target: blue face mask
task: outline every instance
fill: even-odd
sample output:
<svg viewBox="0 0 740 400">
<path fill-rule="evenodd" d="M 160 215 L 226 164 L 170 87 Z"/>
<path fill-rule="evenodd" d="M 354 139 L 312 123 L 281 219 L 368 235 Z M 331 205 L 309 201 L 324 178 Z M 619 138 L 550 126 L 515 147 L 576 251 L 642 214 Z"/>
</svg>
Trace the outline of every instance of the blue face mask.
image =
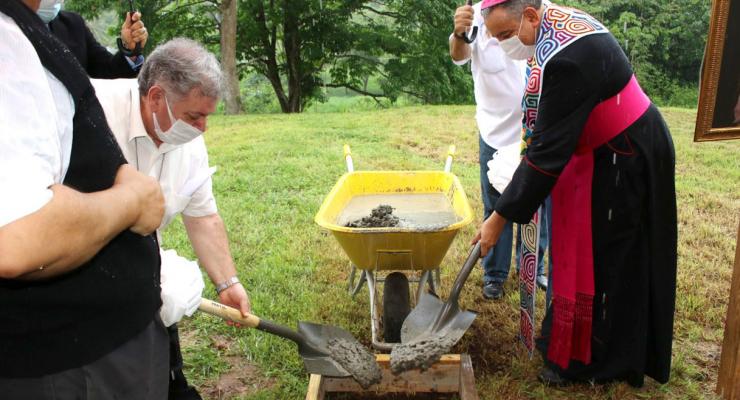
<svg viewBox="0 0 740 400">
<path fill-rule="evenodd" d="M 57 16 L 61 9 L 62 4 L 58 1 L 42 1 L 37 13 L 44 23 L 49 24 Z"/>
</svg>

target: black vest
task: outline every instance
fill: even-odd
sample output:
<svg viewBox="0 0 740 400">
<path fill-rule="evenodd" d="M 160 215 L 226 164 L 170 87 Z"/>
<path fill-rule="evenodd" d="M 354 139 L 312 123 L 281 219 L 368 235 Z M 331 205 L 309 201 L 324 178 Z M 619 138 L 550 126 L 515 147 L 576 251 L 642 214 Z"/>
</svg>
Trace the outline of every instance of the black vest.
<svg viewBox="0 0 740 400">
<path fill-rule="evenodd" d="M 143 237 L 126 230 L 113 239 L 91 261 L 65 276 L 46 281 L 29 283 L 12 280 L 0 280 L 0 377 L 35 377 L 81 366 L 96 360 L 134 337 L 152 321 L 161 304 L 160 298 L 158 245 L 153 236 Z M 73 143 L 70 164 L 63 184 L 84 193 L 103 191 L 112 186 L 118 169 L 125 160 L 108 126 L 102 109 L 85 72 L 69 50 L 59 41 L 55 39 L 37 15 L 18 0 L 0 0 L 0 11 L 13 19 L 33 45 L 44 67 L 65 85 L 74 100 Z"/>
</svg>

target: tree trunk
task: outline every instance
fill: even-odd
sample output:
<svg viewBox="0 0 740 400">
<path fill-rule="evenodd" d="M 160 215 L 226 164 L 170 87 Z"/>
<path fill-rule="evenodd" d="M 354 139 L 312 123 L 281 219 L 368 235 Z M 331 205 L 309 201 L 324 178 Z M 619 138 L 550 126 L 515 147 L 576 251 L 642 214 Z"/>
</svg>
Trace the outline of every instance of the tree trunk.
<svg viewBox="0 0 740 400">
<path fill-rule="evenodd" d="M 286 57 L 288 79 L 288 104 L 289 112 L 294 113 L 298 113 L 302 112 L 303 99 L 302 86 L 302 76 L 300 50 L 300 36 L 298 31 L 299 17 L 296 10 L 288 5 L 286 5 L 284 10 L 283 33 L 284 31 L 283 44 Z"/>
<path fill-rule="evenodd" d="M 222 22 L 221 23 L 221 62 L 224 75 L 225 93 L 224 91 L 225 111 L 226 115 L 233 115 L 241 113 L 242 109 L 240 94 L 240 82 L 237 70 L 236 61 L 236 39 L 237 17 L 237 0 L 222 0 L 221 5 Z"/>
</svg>

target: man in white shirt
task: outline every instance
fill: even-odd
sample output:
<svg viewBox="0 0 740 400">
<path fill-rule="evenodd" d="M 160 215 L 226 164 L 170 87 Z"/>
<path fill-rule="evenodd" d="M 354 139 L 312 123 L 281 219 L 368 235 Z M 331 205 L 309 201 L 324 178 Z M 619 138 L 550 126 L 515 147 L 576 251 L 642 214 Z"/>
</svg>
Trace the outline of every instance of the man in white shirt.
<svg viewBox="0 0 740 400">
<path fill-rule="evenodd" d="M 167 389 L 167 351 L 157 351 L 168 342 L 165 329 L 155 313 L 159 307 L 158 260 L 153 232 L 159 224 L 164 209 L 162 194 L 156 181 L 128 166 L 113 140 L 88 79 L 68 52 L 51 52 L 63 45 L 52 38 L 35 13 L 39 0 L 6 0 L 0 3 L 0 188 L 0 311 L 0 397 L 9 400 L 95 397 L 104 398 L 163 400 Z"/>
<path fill-rule="evenodd" d="M 137 170 L 155 178 L 160 182 L 166 203 L 165 215 L 158 233 L 181 213 L 187 233 L 200 264 L 206 271 L 216 287 L 221 302 L 240 309 L 244 315 L 250 311 L 250 302 L 244 287 L 240 284 L 230 251 L 225 225 L 218 212 L 212 188 L 211 174 L 215 171 L 208 165 L 208 156 L 203 137 L 208 116 L 214 112 L 221 94 L 222 76 L 220 65 L 214 56 L 197 43 L 188 39 L 174 39 L 157 47 L 148 57 L 143 66 L 138 79 L 93 80 L 97 96 L 103 107 L 109 124 L 126 158 Z M 172 377 L 177 378 L 171 385 L 170 398 L 195 398 L 194 389 L 188 387 L 181 372 L 180 357 L 176 325 L 172 325 L 174 365 Z M 173 270 L 167 264 L 173 258 L 162 256 L 162 272 Z"/>
<path fill-rule="evenodd" d="M 454 19 L 454 31 L 450 38 L 450 55 L 455 64 L 464 65 L 470 62 L 473 79 L 476 104 L 476 119 L 480 133 L 479 144 L 479 153 L 481 188 L 485 219 L 490 216 L 500 195 L 489 182 L 487 164 L 497 150 L 521 142 L 523 117 L 522 103 L 525 87 L 526 61 L 516 61 L 506 56 L 497 39 L 489 35 L 481 15 L 481 4 L 461 6 L 456 11 Z M 488 299 L 499 299 L 504 295 L 503 285 L 507 278 L 510 270 L 513 234 L 512 223 L 507 223 L 497 244 L 481 261 L 484 269 L 483 286 L 483 296 Z M 477 39 L 472 43 L 468 44 L 463 36 L 473 27 L 478 27 Z M 543 274 L 543 264 L 541 260 L 538 270 L 538 285 L 546 287 L 547 281 Z"/>
</svg>

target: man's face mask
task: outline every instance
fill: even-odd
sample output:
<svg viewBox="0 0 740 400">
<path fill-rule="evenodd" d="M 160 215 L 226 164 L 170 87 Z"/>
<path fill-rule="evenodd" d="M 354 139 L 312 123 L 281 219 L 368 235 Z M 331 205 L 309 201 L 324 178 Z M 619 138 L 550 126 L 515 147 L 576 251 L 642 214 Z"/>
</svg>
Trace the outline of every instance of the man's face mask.
<svg viewBox="0 0 740 400">
<path fill-rule="evenodd" d="M 526 45 L 520 40 L 519 36 L 523 25 L 524 15 L 522 15 L 522 19 L 520 21 L 520 25 L 518 34 L 500 42 L 500 46 L 509 57 L 515 60 L 526 60 L 534 56 L 536 47 L 535 45 Z"/>
<path fill-rule="evenodd" d="M 175 119 L 168 102 L 168 101 L 165 95 L 165 100 L 169 117 L 172 124 L 170 128 L 165 132 L 161 130 L 155 113 L 153 113 L 153 122 L 156 135 L 162 142 L 174 145 L 181 145 L 187 143 L 201 135 L 203 132 L 179 119 Z"/>
<path fill-rule="evenodd" d="M 45 24 L 49 24 L 52 20 L 56 18 L 61 9 L 64 0 L 42 0 L 39 8 L 36 12 Z"/>
</svg>

